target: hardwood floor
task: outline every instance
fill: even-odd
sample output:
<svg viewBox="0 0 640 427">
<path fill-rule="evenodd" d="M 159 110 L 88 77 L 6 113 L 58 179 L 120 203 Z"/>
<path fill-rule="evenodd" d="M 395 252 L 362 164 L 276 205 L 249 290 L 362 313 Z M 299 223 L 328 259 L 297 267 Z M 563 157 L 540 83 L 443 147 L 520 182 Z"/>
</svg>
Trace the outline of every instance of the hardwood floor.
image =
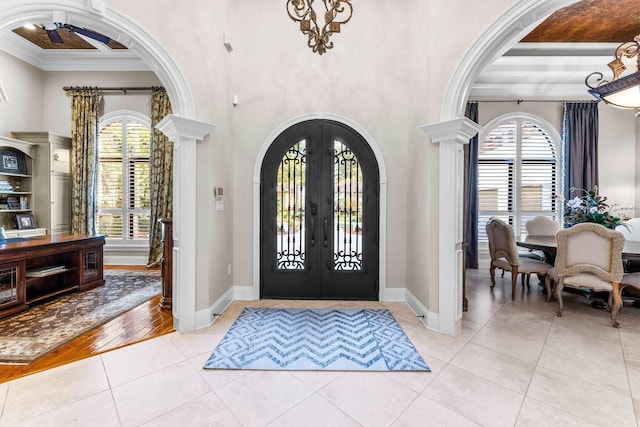
<svg viewBox="0 0 640 427">
<path fill-rule="evenodd" d="M 45 356 L 28 365 L 0 365 L 0 383 L 79 360 L 132 344 L 169 333 L 174 331 L 171 310 L 161 310 L 158 305 L 160 298 L 160 294 L 152 299 L 142 304 L 101 326 L 85 333 Z M 135 268 L 116 266 L 105 267 L 105 269 L 146 269 L 146 267 L 140 268 Z"/>
</svg>

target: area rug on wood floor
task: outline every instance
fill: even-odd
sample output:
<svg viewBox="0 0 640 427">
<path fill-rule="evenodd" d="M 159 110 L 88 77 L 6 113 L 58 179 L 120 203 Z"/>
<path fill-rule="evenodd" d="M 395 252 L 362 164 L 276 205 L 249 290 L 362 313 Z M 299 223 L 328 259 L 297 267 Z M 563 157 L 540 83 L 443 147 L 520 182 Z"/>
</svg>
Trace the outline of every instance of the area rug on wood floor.
<svg viewBox="0 0 640 427">
<path fill-rule="evenodd" d="M 359 370 L 382 371 L 431 371 L 388 309 L 315 309 L 293 308 L 245 308 L 204 365 L 204 369 L 306 370 Z"/>
<path fill-rule="evenodd" d="M 156 270 L 146 271 L 134 271 L 104 270 L 105 285 L 83 292 L 76 292 L 58 297 L 53 300 L 33 306 L 29 310 L 0 321 L 0 364 L 27 364 L 48 353 L 87 331 L 101 325 L 161 293 L 161 281 L 160 272 Z"/>
</svg>

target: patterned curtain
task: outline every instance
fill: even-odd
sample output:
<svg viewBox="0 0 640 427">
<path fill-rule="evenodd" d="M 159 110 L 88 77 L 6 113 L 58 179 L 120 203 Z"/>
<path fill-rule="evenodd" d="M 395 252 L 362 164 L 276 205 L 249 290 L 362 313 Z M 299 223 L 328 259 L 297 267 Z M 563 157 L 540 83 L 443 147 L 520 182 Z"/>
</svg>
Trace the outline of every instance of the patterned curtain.
<svg viewBox="0 0 640 427">
<path fill-rule="evenodd" d="M 152 99 L 152 115 L 151 119 L 152 133 L 152 139 L 150 161 L 151 209 L 150 220 L 149 252 L 148 267 L 155 267 L 159 265 L 163 254 L 162 241 L 162 225 L 157 220 L 172 217 L 173 166 L 173 143 L 162 133 L 155 126 L 167 115 L 172 113 L 170 101 L 164 88 L 153 88 Z"/>
<path fill-rule="evenodd" d="M 77 88 L 67 92 L 67 96 L 72 96 L 72 116 L 71 133 L 72 139 L 71 160 L 72 180 L 71 233 L 78 234 L 95 234 L 95 196 L 97 159 L 96 154 L 96 141 L 98 133 L 98 122 L 99 112 L 102 96 L 95 88 Z"/>
</svg>

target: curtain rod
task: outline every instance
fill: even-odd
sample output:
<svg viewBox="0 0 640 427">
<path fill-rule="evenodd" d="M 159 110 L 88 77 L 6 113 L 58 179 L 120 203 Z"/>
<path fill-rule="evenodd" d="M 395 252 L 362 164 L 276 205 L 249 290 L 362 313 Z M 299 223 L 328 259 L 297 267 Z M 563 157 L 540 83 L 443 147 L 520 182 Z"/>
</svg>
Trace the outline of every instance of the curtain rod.
<svg viewBox="0 0 640 427">
<path fill-rule="evenodd" d="M 111 94 L 116 94 L 120 93 L 127 96 L 127 92 L 150 93 L 156 90 L 164 90 L 164 88 L 160 86 L 144 87 L 86 87 L 76 86 L 74 87 L 66 86 L 62 88 L 65 91 L 82 90 L 91 89 L 107 94 L 109 94 L 104 92 L 111 92 Z"/>
<path fill-rule="evenodd" d="M 518 99 L 516 100 L 471 100 L 467 102 L 482 103 L 480 102 L 493 103 L 518 103 L 516 104 L 525 103 L 564 103 L 568 102 L 575 103 L 595 103 L 599 101 L 593 100 L 534 100 L 528 100 Z"/>
</svg>

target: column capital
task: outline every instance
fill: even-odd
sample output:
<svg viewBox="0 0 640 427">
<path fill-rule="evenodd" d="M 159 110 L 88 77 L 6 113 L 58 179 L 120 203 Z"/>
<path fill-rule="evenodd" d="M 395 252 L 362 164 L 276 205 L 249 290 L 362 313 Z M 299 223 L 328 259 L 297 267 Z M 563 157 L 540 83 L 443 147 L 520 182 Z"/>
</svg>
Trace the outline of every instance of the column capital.
<svg viewBox="0 0 640 427">
<path fill-rule="evenodd" d="M 483 127 L 468 118 L 465 117 L 457 119 L 428 125 L 419 126 L 419 128 L 429 136 L 433 143 L 450 142 L 454 142 L 462 144 L 467 144 Z"/>
<path fill-rule="evenodd" d="M 185 118 L 174 114 L 169 114 L 162 119 L 155 127 L 165 134 L 172 142 L 176 143 L 183 139 L 202 140 L 217 126 L 206 122 Z"/>
</svg>

